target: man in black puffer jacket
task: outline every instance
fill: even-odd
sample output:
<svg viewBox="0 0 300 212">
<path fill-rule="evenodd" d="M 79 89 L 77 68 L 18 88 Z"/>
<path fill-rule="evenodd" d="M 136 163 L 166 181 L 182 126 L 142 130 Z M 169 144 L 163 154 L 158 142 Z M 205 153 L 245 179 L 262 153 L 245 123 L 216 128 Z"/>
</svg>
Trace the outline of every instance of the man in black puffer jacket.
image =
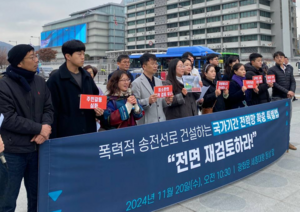
<svg viewBox="0 0 300 212">
<path fill-rule="evenodd" d="M 264 71 L 262 69 L 262 55 L 261 55 L 257 53 L 252 53 L 249 57 L 250 63 L 245 64 L 245 68 L 247 72 L 246 75 L 246 79 L 248 80 L 252 80 L 253 76 L 262 75 L 263 77 L 263 83 L 259 84 L 258 89 L 259 90 L 253 90 L 252 95 L 252 105 L 260 104 L 270 102 L 270 99 L 268 89 L 269 87 L 273 87 L 273 83 L 267 83 L 266 79 L 266 75 Z"/>
<path fill-rule="evenodd" d="M 53 119 L 53 111 L 50 92 L 47 87 L 44 79 L 36 74 L 38 63 L 38 59 L 34 52 L 34 48 L 29 45 L 22 44 L 14 47 L 8 52 L 8 60 L 11 65 L 7 68 L 3 78 L 0 79 L 0 114 L 3 114 L 4 118 L 1 128 L 1 135 L 5 145 L 4 153 L 7 163 L 8 169 L 6 169 L 1 162 L 0 167 L 0 211 L 15 211 L 17 198 L 23 177 L 24 179 L 28 201 L 28 212 L 37 212 L 38 164 L 38 146 L 48 139 L 51 132 L 51 126 Z"/>
<path fill-rule="evenodd" d="M 274 53 L 273 57 L 276 63 L 273 67 L 268 70 L 268 75 L 275 75 L 276 81 L 274 84 L 273 88 L 272 97 L 272 101 L 274 101 L 289 98 L 289 99 L 293 99 L 295 95 L 296 83 L 292 70 L 289 68 L 284 66 L 284 62 L 285 56 L 283 52 L 277 51 L 279 52 Z M 289 143 L 289 148 L 293 150 L 297 149 L 294 145 L 290 144 Z M 291 112 L 291 117 L 292 115 L 292 110 Z M 291 106 L 292 108 L 292 103 Z"/>
</svg>

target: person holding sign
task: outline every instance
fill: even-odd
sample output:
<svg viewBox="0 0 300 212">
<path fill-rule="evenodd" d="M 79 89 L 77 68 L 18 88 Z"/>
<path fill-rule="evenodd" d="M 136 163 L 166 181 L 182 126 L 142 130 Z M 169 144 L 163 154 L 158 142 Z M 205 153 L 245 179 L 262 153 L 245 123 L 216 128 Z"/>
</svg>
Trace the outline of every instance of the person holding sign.
<svg viewBox="0 0 300 212">
<path fill-rule="evenodd" d="M 265 103 L 270 102 L 270 98 L 268 90 L 268 88 L 273 87 L 273 83 L 267 83 L 266 76 L 265 72 L 262 69 L 262 55 L 257 53 L 251 53 L 249 57 L 250 62 L 246 64 L 245 63 L 246 75 L 246 79 L 249 80 L 256 80 L 257 88 L 253 89 L 251 100 L 251 104 L 253 105 Z"/>
<path fill-rule="evenodd" d="M 164 109 L 166 116 L 167 120 L 192 116 L 198 115 L 196 100 L 200 97 L 200 93 L 196 93 L 188 92 L 186 88 L 184 88 L 183 80 L 182 77 L 184 74 L 184 66 L 182 61 L 176 58 L 172 60 L 169 64 L 168 74 L 167 79 L 165 82 L 166 85 L 171 85 L 173 86 L 173 90 L 174 98 L 172 104 Z"/>
<path fill-rule="evenodd" d="M 215 67 L 212 65 L 209 64 L 205 65 L 203 70 L 202 73 L 202 77 L 203 85 L 205 86 L 209 86 L 209 88 L 205 94 L 204 97 L 204 101 L 202 107 L 202 114 L 206 114 L 215 112 L 224 111 L 226 108 L 224 99 L 227 99 L 229 95 L 229 90 L 227 89 L 222 90 L 216 87 L 216 81 L 215 83 L 216 74 Z M 220 82 L 224 82 L 222 81 L 217 81 Z"/>
<path fill-rule="evenodd" d="M 142 105 L 145 112 L 145 116 L 136 122 L 138 125 L 165 121 L 166 119 L 165 115 L 163 111 L 163 108 L 171 104 L 173 100 L 173 96 L 168 97 L 160 98 L 154 93 L 154 87 L 163 85 L 161 80 L 154 76 L 157 72 L 158 65 L 156 56 L 154 54 L 144 53 L 140 58 L 140 62 L 143 69 L 143 74 L 132 82 L 132 91 L 136 98 L 139 99 L 140 104 Z"/>
<path fill-rule="evenodd" d="M 189 76 L 197 77 L 199 80 L 199 84 L 201 88 L 203 85 L 202 80 L 200 75 L 193 74 L 193 62 L 188 58 L 182 58 L 182 61 L 185 68 L 184 69 L 184 75 L 191 75 Z"/>
<path fill-rule="evenodd" d="M 238 63 L 233 66 L 233 74 L 234 72 L 232 79 L 230 83 L 229 94 L 229 99 L 228 97 L 229 103 L 229 109 L 234 109 L 242 107 L 248 106 L 250 105 L 249 103 L 251 99 L 251 91 L 247 90 L 247 87 L 243 85 L 243 81 L 247 78 L 245 78 L 246 72 L 244 65 L 240 63 Z"/>
<path fill-rule="evenodd" d="M 136 121 L 142 118 L 144 114 L 144 110 L 132 93 L 130 88 L 131 84 L 130 76 L 128 73 L 119 70 L 114 72 L 111 77 L 107 85 L 107 90 L 108 94 L 107 99 L 107 108 L 104 112 L 104 114 L 101 120 L 101 127 L 106 130 L 129 127 L 137 125 Z"/>
<path fill-rule="evenodd" d="M 195 60 L 194 55 L 190 52 L 185 52 L 182 56 L 182 60 L 187 59 L 189 59 L 191 61 L 191 65 L 192 71 L 191 69 L 190 75 L 194 76 L 198 76 L 200 81 L 199 84 L 200 82 L 201 87 L 203 86 L 201 80 L 202 82 L 201 76 L 198 69 L 194 66 L 194 62 Z"/>
<path fill-rule="evenodd" d="M 55 113 L 54 114 L 54 121 L 52 125 L 53 131 L 50 138 L 57 138 L 78 135 L 88 133 L 92 133 L 97 131 L 95 122 L 95 118 L 99 118 L 103 114 L 104 110 L 100 108 L 88 109 L 80 109 L 80 98 L 82 94 L 98 95 L 99 91 L 94 81 L 91 77 L 89 73 L 82 68 L 84 64 L 85 54 L 85 46 L 80 40 L 71 40 L 64 43 L 62 47 L 62 52 L 65 58 L 65 63 L 60 66 L 58 71 L 51 76 L 47 82 L 48 87 L 51 92 L 51 95 Z"/>
</svg>

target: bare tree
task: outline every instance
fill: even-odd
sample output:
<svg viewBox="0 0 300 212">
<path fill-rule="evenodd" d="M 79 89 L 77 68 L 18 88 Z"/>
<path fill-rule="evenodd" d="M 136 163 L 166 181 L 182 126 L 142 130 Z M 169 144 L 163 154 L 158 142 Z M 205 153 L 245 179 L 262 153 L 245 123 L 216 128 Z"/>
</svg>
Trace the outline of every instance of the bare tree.
<svg viewBox="0 0 300 212">
<path fill-rule="evenodd" d="M 0 68 L 2 69 L 4 68 L 9 64 L 7 60 L 7 54 L 8 52 L 6 48 L 0 48 Z"/>
<path fill-rule="evenodd" d="M 36 52 L 39 56 L 39 59 L 43 61 L 44 62 L 50 62 L 50 61 L 55 59 L 56 57 L 57 51 L 50 48 L 44 48 L 39 50 Z"/>
</svg>

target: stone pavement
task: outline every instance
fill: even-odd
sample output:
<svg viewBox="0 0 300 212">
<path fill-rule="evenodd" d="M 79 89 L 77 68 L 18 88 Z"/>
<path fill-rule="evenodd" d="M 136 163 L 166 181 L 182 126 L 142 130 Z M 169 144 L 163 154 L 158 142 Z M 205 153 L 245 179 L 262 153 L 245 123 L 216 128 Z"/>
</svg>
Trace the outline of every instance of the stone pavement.
<svg viewBox="0 0 300 212">
<path fill-rule="evenodd" d="M 291 143 L 298 147 L 297 151 L 290 151 L 282 156 L 278 161 L 264 169 L 244 179 L 237 182 L 203 195 L 198 196 L 183 202 L 182 202 L 158 211 L 161 212 L 194 212 L 199 211 L 203 212 L 214 211 L 261 212 L 280 212 L 284 211 L 289 212 L 300 212 L 300 126 L 300 100 L 297 101 L 293 102 L 293 113 L 290 138 Z M 27 200 L 24 185 L 22 186 L 18 200 L 17 212 L 26 212 Z"/>
</svg>

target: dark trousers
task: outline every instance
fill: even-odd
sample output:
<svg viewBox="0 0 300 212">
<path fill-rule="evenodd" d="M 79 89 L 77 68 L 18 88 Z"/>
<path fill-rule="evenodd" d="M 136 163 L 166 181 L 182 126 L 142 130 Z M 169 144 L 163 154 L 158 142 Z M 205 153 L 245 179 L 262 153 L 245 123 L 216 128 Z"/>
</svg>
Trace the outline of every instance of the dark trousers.
<svg viewBox="0 0 300 212">
<path fill-rule="evenodd" d="M 7 162 L 8 168 L 7 170 L 1 162 L 0 167 L 0 212 L 11 212 L 15 211 L 16 206 L 16 202 L 19 192 L 21 183 L 24 176 L 24 182 L 26 189 L 27 193 L 28 205 L 28 212 L 37 212 L 37 199 L 38 177 L 38 155 L 37 151 L 32 153 L 4 153 Z"/>
</svg>

